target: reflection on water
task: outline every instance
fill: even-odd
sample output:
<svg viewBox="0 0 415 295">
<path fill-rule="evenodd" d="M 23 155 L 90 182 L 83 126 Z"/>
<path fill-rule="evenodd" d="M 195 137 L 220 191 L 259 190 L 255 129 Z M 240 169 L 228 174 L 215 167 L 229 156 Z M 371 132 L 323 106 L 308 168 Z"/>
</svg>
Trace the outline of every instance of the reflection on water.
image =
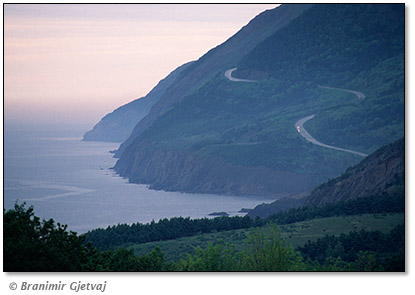
<svg viewBox="0 0 415 295">
<path fill-rule="evenodd" d="M 21 194 L 21 197 L 17 199 L 23 202 L 36 201 L 45 201 L 58 198 L 71 196 L 84 194 L 85 193 L 92 192 L 95 190 L 89 189 L 85 189 L 73 186 L 64 185 L 48 184 L 40 182 L 36 182 L 22 181 L 19 185 L 9 188 L 5 188 L 6 191 L 11 189 L 15 190 L 14 195 Z"/>
<path fill-rule="evenodd" d="M 83 142 L 79 140 L 84 130 L 77 130 L 69 129 L 64 132 L 43 130 L 39 131 L 15 131 L 11 128 L 5 128 L 4 169 L 4 205 L 6 209 L 12 208 L 16 200 L 35 206 L 35 214 L 46 219 L 52 218 L 64 224 L 68 224 L 70 229 L 78 232 L 82 232 L 99 227 L 104 227 L 121 223 L 146 222 L 177 216 L 196 218 L 207 217 L 209 213 L 221 211 L 225 211 L 232 215 L 241 215 L 237 212 L 242 208 L 251 208 L 260 203 L 273 201 L 273 198 L 225 196 L 202 194 L 190 194 L 149 190 L 146 185 L 131 184 L 116 175 L 110 168 L 114 166 L 116 161 L 108 151 L 118 148 L 118 143 Z"/>
</svg>

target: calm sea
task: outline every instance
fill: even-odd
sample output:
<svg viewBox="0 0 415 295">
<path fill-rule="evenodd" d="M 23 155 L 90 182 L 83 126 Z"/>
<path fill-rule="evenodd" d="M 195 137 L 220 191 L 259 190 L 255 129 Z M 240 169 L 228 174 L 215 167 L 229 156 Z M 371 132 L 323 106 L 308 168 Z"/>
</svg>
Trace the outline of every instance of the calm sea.
<svg viewBox="0 0 415 295">
<path fill-rule="evenodd" d="M 120 144 L 96 142 L 82 142 L 81 138 L 86 129 L 62 128 L 29 130 L 28 128 L 4 126 L 4 208 L 11 209 L 17 200 L 34 206 L 36 216 L 47 219 L 52 218 L 56 221 L 68 225 L 69 229 L 81 233 L 95 228 L 122 223 L 146 222 L 178 216 L 196 218 L 207 217 L 209 213 L 223 211 L 233 215 L 241 215 L 237 212 L 242 208 L 252 208 L 261 203 L 274 201 L 268 197 L 226 196 L 202 194 L 191 194 L 150 190 L 144 185 L 131 184 L 116 175 L 110 168 L 114 166 L 116 159 L 108 152 L 117 148 Z"/>
</svg>

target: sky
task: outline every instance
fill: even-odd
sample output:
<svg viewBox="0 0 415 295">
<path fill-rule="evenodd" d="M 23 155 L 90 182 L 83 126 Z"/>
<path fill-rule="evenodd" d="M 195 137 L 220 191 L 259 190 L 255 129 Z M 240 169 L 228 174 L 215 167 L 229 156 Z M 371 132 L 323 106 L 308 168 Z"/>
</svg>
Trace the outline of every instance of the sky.
<svg viewBox="0 0 415 295">
<path fill-rule="evenodd" d="M 189 61 L 197 59 L 212 48 L 224 42 L 257 15 L 267 9 L 275 8 L 277 4 L 240 4 L 220 5 L 182 4 L 178 5 L 166 4 L 92 4 L 88 5 L 76 4 L 4 4 L 4 114 L 6 124 L 63 124 L 94 125 L 102 117 L 116 108 L 135 99 L 146 95 L 158 82 L 177 67 Z"/>
</svg>

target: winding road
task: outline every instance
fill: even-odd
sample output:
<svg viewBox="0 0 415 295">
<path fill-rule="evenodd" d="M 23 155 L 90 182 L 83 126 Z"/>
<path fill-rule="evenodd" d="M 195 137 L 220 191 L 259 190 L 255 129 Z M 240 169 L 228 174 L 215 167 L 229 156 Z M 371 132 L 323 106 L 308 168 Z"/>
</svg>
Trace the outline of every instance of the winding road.
<svg viewBox="0 0 415 295">
<path fill-rule="evenodd" d="M 322 86 L 318 85 L 318 88 L 322 88 L 336 90 L 347 92 L 354 94 L 359 99 L 364 99 L 365 97 L 366 96 L 362 93 L 358 91 L 350 90 L 346 89 L 336 88 L 326 86 Z"/>
<path fill-rule="evenodd" d="M 224 73 L 224 76 L 231 81 L 236 82 L 259 82 L 255 80 L 241 79 L 232 77 L 232 73 L 238 68 L 233 68 L 228 70 Z"/>
<path fill-rule="evenodd" d="M 351 150 L 338 147 L 325 144 L 318 141 L 309 134 L 303 126 L 303 124 L 309 120 L 313 119 L 315 116 L 315 114 L 308 116 L 301 119 L 297 121 L 294 125 L 298 133 L 303 137 L 309 142 L 316 145 L 327 148 L 337 150 L 354 154 L 365 157 L 369 155 L 367 154 L 356 151 Z"/>
<path fill-rule="evenodd" d="M 303 124 L 308 121 L 314 118 L 316 114 L 312 114 L 314 115 L 307 116 L 297 121 L 294 125 L 298 133 L 303 137 L 309 142 L 315 145 L 331 149 L 350 153 L 364 157 L 368 156 L 368 154 L 363 153 L 356 151 L 342 148 L 325 144 L 318 141 L 309 134 L 304 127 Z M 232 73 L 238 68 L 233 68 L 225 71 L 224 76 L 229 80 L 235 82 L 258 82 L 255 80 L 240 79 L 232 77 Z M 362 93 L 357 91 L 351 90 L 318 85 L 319 88 L 322 88 L 343 91 L 348 92 L 353 94 L 359 99 L 365 99 L 365 95 Z"/>
</svg>

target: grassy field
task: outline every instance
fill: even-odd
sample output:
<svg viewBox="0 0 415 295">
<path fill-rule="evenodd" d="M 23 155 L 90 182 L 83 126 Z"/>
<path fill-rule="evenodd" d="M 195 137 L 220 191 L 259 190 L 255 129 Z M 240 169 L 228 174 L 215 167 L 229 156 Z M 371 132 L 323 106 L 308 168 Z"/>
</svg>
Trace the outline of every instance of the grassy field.
<svg viewBox="0 0 415 295">
<path fill-rule="evenodd" d="M 364 229 L 368 231 L 374 231 L 378 230 L 385 233 L 390 231 L 393 227 L 404 222 L 404 214 L 365 214 L 363 215 L 341 217 L 333 217 L 316 219 L 280 226 L 282 236 L 295 247 L 302 246 L 309 240 L 314 241 L 326 235 L 339 235 L 342 233 L 347 233 L 351 231 Z M 158 246 L 166 256 L 167 260 L 176 260 L 186 256 L 187 253 L 193 254 L 196 247 L 204 248 L 210 243 L 214 244 L 222 241 L 234 245 L 235 249 L 239 250 L 243 249 L 246 236 L 250 229 L 243 229 L 205 234 L 165 241 L 146 243 L 133 246 L 135 254 L 139 255 L 143 255 L 151 251 L 154 247 Z"/>
</svg>

